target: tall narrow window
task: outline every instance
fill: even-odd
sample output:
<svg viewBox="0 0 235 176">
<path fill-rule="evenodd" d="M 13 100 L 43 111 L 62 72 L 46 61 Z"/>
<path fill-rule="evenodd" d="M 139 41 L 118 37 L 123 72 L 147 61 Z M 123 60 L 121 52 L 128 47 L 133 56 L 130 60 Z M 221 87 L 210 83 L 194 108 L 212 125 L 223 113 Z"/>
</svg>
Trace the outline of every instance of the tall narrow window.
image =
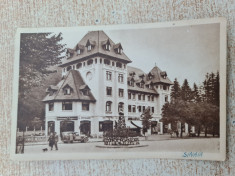
<svg viewBox="0 0 235 176">
<path fill-rule="evenodd" d="M 106 95 L 111 96 L 112 96 L 112 87 L 106 87 Z"/>
<path fill-rule="evenodd" d="M 138 94 L 138 100 L 141 100 L 141 94 Z"/>
<path fill-rule="evenodd" d="M 119 89 L 119 97 L 124 97 L 124 89 Z"/>
<path fill-rule="evenodd" d="M 152 107 L 152 113 L 154 113 L 154 107 Z"/>
<path fill-rule="evenodd" d="M 128 105 L 128 112 L 131 112 L 131 105 Z"/>
<path fill-rule="evenodd" d="M 145 94 L 143 94 L 143 99 L 145 102 Z"/>
<path fill-rule="evenodd" d="M 128 99 L 131 99 L 131 94 L 132 93 L 128 92 Z"/>
<path fill-rule="evenodd" d="M 87 48 L 88 51 L 91 51 L 92 46 L 90 45 L 88 45 Z"/>
<path fill-rule="evenodd" d="M 106 104 L 106 112 L 111 112 L 111 108 L 112 102 L 111 101 L 107 101 Z"/>
<path fill-rule="evenodd" d="M 154 101 L 154 95 L 151 96 L 152 101 Z"/>
<path fill-rule="evenodd" d="M 132 98 L 133 96 L 133 100 L 135 100 L 135 93 L 131 94 L 133 95 Z"/>
<path fill-rule="evenodd" d="M 106 74 L 106 80 L 112 80 L 112 72 L 107 71 Z"/>
<path fill-rule="evenodd" d="M 132 107 L 132 112 L 134 112 L 135 114 L 136 110 L 136 106 L 134 104 Z"/>
<path fill-rule="evenodd" d="M 141 106 L 138 106 L 138 111 L 141 112 Z"/>
<path fill-rule="evenodd" d="M 52 102 L 50 103 L 49 104 L 49 111 L 54 111 L 54 103 Z"/>
<path fill-rule="evenodd" d="M 166 94 L 165 98 L 165 102 L 168 102 L 168 96 Z"/>
<path fill-rule="evenodd" d="M 150 101 L 150 95 L 148 95 L 148 101 Z"/>
<path fill-rule="evenodd" d="M 118 77 L 118 82 L 123 83 L 123 74 L 119 74 Z"/>
</svg>

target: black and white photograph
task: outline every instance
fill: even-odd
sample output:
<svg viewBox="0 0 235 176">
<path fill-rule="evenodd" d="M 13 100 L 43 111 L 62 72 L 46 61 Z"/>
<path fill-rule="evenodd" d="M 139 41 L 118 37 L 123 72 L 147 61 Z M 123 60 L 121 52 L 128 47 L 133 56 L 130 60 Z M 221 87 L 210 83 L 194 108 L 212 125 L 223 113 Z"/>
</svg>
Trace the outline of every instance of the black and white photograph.
<svg viewBox="0 0 235 176">
<path fill-rule="evenodd" d="M 19 29 L 16 36 L 15 63 L 14 98 L 12 114 L 12 135 L 11 158 L 21 160 L 59 160 L 82 159 L 119 159 L 152 158 L 192 159 L 201 160 L 224 160 L 226 147 L 226 28 L 224 19 L 218 19 L 196 20 L 149 24 L 63 28 Z"/>
</svg>

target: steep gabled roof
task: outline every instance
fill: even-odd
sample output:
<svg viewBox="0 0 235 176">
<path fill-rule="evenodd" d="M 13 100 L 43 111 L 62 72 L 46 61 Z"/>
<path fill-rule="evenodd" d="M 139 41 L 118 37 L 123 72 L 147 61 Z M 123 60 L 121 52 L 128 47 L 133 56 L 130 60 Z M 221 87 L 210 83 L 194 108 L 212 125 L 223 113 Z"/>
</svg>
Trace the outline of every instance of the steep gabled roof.
<svg viewBox="0 0 235 176">
<path fill-rule="evenodd" d="M 137 83 L 138 83 L 142 81 L 142 79 L 145 83 L 148 82 L 146 79 L 145 73 L 140 69 L 135 67 L 127 66 L 128 77 L 127 79 L 129 80 L 134 79 L 136 84 Z M 145 86 L 143 87 L 145 88 L 141 88 L 136 85 L 133 87 L 128 85 L 128 90 L 129 90 L 137 92 L 143 92 L 147 93 L 156 94 L 158 95 L 158 92 L 154 89 L 150 89 Z M 134 76 L 130 76 L 130 74 L 132 75 Z M 134 75 L 132 74 L 135 73 Z"/>
<path fill-rule="evenodd" d="M 150 72 L 152 74 L 153 78 L 150 80 L 154 83 L 163 83 L 172 85 L 173 84 L 167 76 L 166 72 L 164 70 L 164 72 L 160 70 L 156 65 Z M 166 76 L 165 78 L 163 77 Z"/>
<path fill-rule="evenodd" d="M 88 52 L 85 48 L 81 55 L 74 54 L 74 56 L 68 60 L 67 59 L 63 61 L 63 63 L 59 66 L 65 66 L 71 63 L 77 62 L 77 61 L 81 60 L 81 61 L 89 57 L 91 57 L 98 54 L 103 56 L 103 55 L 128 63 L 132 62 L 131 61 L 125 54 L 123 51 L 121 54 L 117 54 L 114 50 L 114 45 L 115 47 L 119 47 L 122 45 L 120 44 L 115 45 L 115 43 L 102 31 L 91 31 L 86 34 L 74 48 L 75 51 L 78 44 L 79 45 L 85 46 L 89 43 L 93 45 L 93 49 L 89 51 Z M 102 46 L 103 43 L 107 41 L 109 41 L 111 46 L 110 51 L 105 50 Z"/>
<path fill-rule="evenodd" d="M 52 95 L 50 97 L 49 93 L 43 100 L 45 102 L 50 101 L 69 100 L 73 100 L 78 101 L 83 100 L 92 101 L 92 102 L 96 101 L 94 97 L 91 92 L 90 92 L 88 96 L 84 95 L 80 89 L 81 86 L 85 85 L 85 83 L 81 76 L 79 72 L 75 70 L 70 70 L 66 77 L 57 84 L 57 87 L 59 87 L 58 91 Z M 73 89 L 73 92 L 69 95 L 64 95 L 64 93 L 63 88 L 68 85 Z M 87 85 L 86 86 L 89 88 Z"/>
</svg>

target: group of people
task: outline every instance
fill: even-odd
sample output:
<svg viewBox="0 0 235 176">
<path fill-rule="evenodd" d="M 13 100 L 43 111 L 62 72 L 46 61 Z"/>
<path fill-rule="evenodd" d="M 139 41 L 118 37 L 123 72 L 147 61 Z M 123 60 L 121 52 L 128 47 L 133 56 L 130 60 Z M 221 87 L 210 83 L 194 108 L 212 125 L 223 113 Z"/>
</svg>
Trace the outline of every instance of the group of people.
<svg viewBox="0 0 235 176">
<path fill-rule="evenodd" d="M 57 136 L 56 132 L 53 133 L 52 132 L 49 138 L 48 137 L 49 145 L 51 148 L 51 150 L 53 150 L 53 146 L 55 146 L 55 149 L 58 150 L 58 144 L 57 146 L 58 140 L 58 134 Z"/>
</svg>

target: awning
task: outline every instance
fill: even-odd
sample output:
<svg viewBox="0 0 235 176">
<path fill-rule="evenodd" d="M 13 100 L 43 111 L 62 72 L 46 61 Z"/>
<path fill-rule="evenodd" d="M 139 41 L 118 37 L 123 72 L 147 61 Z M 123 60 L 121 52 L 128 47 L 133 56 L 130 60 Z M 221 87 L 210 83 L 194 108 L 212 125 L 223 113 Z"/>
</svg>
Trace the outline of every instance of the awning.
<svg viewBox="0 0 235 176">
<path fill-rule="evenodd" d="M 126 127 L 128 127 L 132 129 L 135 128 L 142 128 L 142 121 L 126 121 L 125 124 L 126 122 Z"/>
<path fill-rule="evenodd" d="M 132 124 L 137 128 L 143 128 L 142 121 L 131 121 L 131 125 Z"/>
</svg>

